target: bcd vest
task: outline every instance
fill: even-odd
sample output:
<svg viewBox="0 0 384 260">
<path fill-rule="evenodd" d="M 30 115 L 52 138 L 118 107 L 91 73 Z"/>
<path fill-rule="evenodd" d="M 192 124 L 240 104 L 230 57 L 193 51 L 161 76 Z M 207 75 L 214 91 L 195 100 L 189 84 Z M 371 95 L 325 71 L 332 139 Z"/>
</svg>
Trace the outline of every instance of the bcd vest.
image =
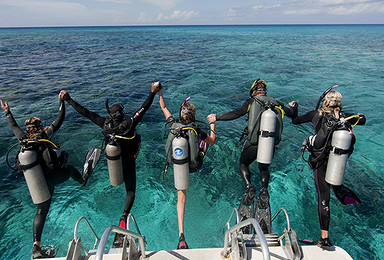
<svg viewBox="0 0 384 260">
<path fill-rule="evenodd" d="M 36 151 L 38 156 L 38 161 L 43 169 L 53 170 L 57 170 L 63 168 L 66 164 L 68 160 L 68 153 L 65 151 L 54 149 L 51 144 L 40 139 L 34 140 L 25 140 L 23 145 L 28 149 L 32 149 Z M 25 170 L 23 166 L 21 166 L 17 158 L 15 163 L 18 170 Z"/>
<path fill-rule="evenodd" d="M 247 138 L 251 144 L 257 144 L 258 142 L 260 128 L 261 114 L 265 111 L 270 107 L 276 115 L 276 119 L 275 141 L 275 145 L 279 144 L 281 140 L 281 136 L 283 128 L 282 113 L 280 109 L 276 108 L 279 104 L 277 100 L 272 97 L 266 96 L 252 96 L 252 102 L 248 110 L 248 136 Z"/>
<path fill-rule="evenodd" d="M 332 138 L 332 134 L 337 130 L 351 130 L 351 129 L 347 122 L 343 122 L 339 119 L 334 118 L 333 116 L 326 113 L 323 113 L 319 122 L 320 127 L 317 133 L 314 137 L 314 141 L 310 145 L 308 150 L 311 152 L 310 160 L 313 162 L 325 161 L 328 157 L 329 152 L 332 147 L 331 144 Z M 352 154 L 354 146 L 356 140 L 354 135 L 352 133 L 352 141 L 350 149 L 348 151 L 344 151 L 344 153 Z M 341 116 L 345 116 L 342 113 Z"/>
<path fill-rule="evenodd" d="M 189 147 L 189 171 L 194 172 L 198 171 L 201 167 L 203 163 L 204 152 L 202 152 L 203 148 L 200 148 L 200 143 L 201 141 L 198 135 L 197 130 L 198 126 L 196 123 L 184 124 L 180 122 L 176 122 L 171 125 L 171 130 L 168 136 L 165 148 L 166 153 L 166 157 L 167 163 L 173 163 L 172 154 L 172 144 L 173 140 L 176 136 L 181 135 L 185 137 L 188 141 Z"/>
</svg>

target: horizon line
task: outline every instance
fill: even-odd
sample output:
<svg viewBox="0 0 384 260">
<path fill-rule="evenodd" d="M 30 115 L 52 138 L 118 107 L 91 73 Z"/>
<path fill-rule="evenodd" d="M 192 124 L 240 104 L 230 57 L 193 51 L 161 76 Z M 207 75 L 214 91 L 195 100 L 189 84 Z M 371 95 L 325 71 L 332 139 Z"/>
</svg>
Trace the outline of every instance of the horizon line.
<svg viewBox="0 0 384 260">
<path fill-rule="evenodd" d="M 33 26 L 0 26 L 0 29 L 22 29 L 55 28 L 77 28 L 108 27 L 181 27 L 185 27 L 202 26 L 200 27 L 209 26 L 317 26 L 352 25 L 384 25 L 384 23 L 307 23 L 309 24 L 303 23 L 278 23 L 274 24 L 189 24 L 153 24 L 143 25 L 145 24 L 139 25 L 55 25 Z"/>
</svg>

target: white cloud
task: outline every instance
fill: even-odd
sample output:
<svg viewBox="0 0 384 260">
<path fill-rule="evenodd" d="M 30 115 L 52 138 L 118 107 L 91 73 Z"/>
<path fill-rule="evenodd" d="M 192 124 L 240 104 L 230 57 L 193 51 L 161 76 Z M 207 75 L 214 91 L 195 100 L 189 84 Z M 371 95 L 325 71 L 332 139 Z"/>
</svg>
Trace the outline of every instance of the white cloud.
<svg viewBox="0 0 384 260">
<path fill-rule="evenodd" d="M 142 2 L 158 6 L 165 9 L 169 9 L 177 5 L 177 4 L 181 2 L 181 0 L 139 0 Z"/>
<path fill-rule="evenodd" d="M 138 18 L 137 17 L 137 22 L 140 23 L 144 23 L 142 24 L 149 23 L 153 22 L 153 19 L 152 19 L 148 16 L 146 12 L 141 12 Z"/>
<path fill-rule="evenodd" d="M 166 21 L 173 20 L 177 20 L 184 21 L 193 18 L 199 17 L 199 13 L 195 11 L 188 11 L 174 10 L 172 14 L 168 16 L 161 13 L 157 16 L 157 21 L 161 21 L 166 20 Z"/>
<path fill-rule="evenodd" d="M 313 0 L 311 1 L 301 2 L 298 1 L 288 2 L 283 5 L 282 13 L 289 15 L 305 15 L 322 14 L 341 15 L 345 16 L 348 15 L 352 15 L 370 13 L 380 13 L 384 12 L 384 1 L 360 0 Z"/>
<path fill-rule="evenodd" d="M 118 4 L 128 4 L 132 3 L 132 0 L 96 0 L 94 1 L 101 2 L 113 3 Z"/>
<path fill-rule="evenodd" d="M 53 13 L 61 12 L 60 13 L 66 12 L 70 12 L 74 11 L 76 12 L 85 10 L 87 8 L 83 5 L 78 3 L 68 2 L 45 1 L 23 0 L 1 0 L 0 4 L 16 7 L 20 7 L 27 10 L 32 11 L 39 13 L 44 13 L 50 11 Z"/>
</svg>

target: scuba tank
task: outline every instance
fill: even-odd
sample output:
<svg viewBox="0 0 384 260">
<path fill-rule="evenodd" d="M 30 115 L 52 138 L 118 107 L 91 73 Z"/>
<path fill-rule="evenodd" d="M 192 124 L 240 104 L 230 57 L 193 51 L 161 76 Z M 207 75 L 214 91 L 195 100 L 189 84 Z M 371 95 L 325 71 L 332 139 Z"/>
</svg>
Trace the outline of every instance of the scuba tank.
<svg viewBox="0 0 384 260">
<path fill-rule="evenodd" d="M 328 183 L 334 185 L 343 185 L 343 180 L 346 163 L 349 154 L 349 150 L 351 146 L 352 140 L 352 131 L 346 130 L 337 130 L 333 132 L 331 142 L 332 147 L 329 156 L 325 178 Z"/>
<path fill-rule="evenodd" d="M 259 136 L 258 143 L 257 158 L 257 162 L 265 164 L 271 164 L 274 152 L 275 142 L 276 119 L 276 114 L 270 108 L 262 113 L 261 118 Z"/>
<path fill-rule="evenodd" d="M 122 184 L 123 182 L 123 168 L 121 154 L 121 148 L 119 144 L 115 142 L 113 137 L 113 140 L 106 145 L 105 151 L 105 155 L 106 155 L 109 174 L 110 182 L 112 186 L 118 186 Z"/>
<path fill-rule="evenodd" d="M 47 184 L 45 179 L 43 170 L 38 160 L 38 155 L 36 151 L 32 149 L 22 149 L 18 155 L 18 159 L 20 163 L 20 167 L 22 168 L 32 200 L 34 204 L 39 204 L 44 202 L 50 199 L 51 197 Z"/>
<path fill-rule="evenodd" d="M 188 141 L 185 137 L 177 136 L 172 140 L 172 159 L 174 166 L 174 182 L 176 190 L 186 190 L 189 185 L 189 146 Z"/>
</svg>

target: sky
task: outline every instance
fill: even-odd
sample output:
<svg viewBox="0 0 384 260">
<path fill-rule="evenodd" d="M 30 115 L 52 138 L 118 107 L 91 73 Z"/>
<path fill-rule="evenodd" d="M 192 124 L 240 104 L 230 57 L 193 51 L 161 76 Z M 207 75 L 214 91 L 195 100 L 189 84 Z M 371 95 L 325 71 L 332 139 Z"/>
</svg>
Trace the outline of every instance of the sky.
<svg viewBox="0 0 384 260">
<path fill-rule="evenodd" d="M 234 24 L 384 24 L 384 0 L 243 0 L 0 0 L 0 27 L 34 27 L 57 26 L 108 26 L 143 25 L 211 25 Z"/>
</svg>

